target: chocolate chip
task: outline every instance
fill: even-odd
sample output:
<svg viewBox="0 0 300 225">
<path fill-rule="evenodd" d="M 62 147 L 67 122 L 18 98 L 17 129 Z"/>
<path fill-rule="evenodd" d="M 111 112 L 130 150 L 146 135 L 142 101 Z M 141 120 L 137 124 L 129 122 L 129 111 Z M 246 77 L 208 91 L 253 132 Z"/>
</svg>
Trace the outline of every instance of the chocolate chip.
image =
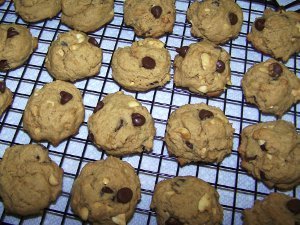
<svg viewBox="0 0 300 225">
<path fill-rule="evenodd" d="M 154 59 L 150 57 L 147 56 L 143 58 L 142 61 L 142 66 L 147 69 L 154 69 L 156 65 L 156 63 Z"/>
<path fill-rule="evenodd" d="M 60 44 L 63 46 L 67 46 L 69 45 L 65 42 L 63 41 L 62 40 Z"/>
<path fill-rule="evenodd" d="M 144 116 L 138 113 L 132 113 L 131 118 L 132 118 L 132 122 L 134 126 L 140 126 L 144 125 L 146 120 Z"/>
<path fill-rule="evenodd" d="M 94 109 L 93 113 L 95 113 L 100 110 L 104 107 L 104 105 L 103 101 L 99 101 L 97 105 Z"/>
<path fill-rule="evenodd" d="M 212 117 L 215 115 L 213 113 L 207 110 L 203 109 L 199 111 L 199 116 L 200 120 L 204 120 Z"/>
<path fill-rule="evenodd" d="M 286 205 L 286 206 L 289 210 L 290 211 L 294 214 L 299 214 L 300 212 L 300 200 L 298 199 L 292 199 L 288 201 Z"/>
<path fill-rule="evenodd" d="M 185 143 L 187 146 L 188 147 L 191 149 L 193 149 L 193 144 L 188 141 L 185 142 Z"/>
<path fill-rule="evenodd" d="M 70 101 L 73 97 L 72 94 L 69 93 L 65 91 L 61 91 L 60 93 L 61 99 L 60 98 L 60 103 L 63 105 Z"/>
<path fill-rule="evenodd" d="M 260 176 L 262 180 L 267 180 L 265 173 L 262 171 L 260 171 Z"/>
<path fill-rule="evenodd" d="M 162 8 L 159 6 L 155 6 L 151 8 L 151 12 L 153 16 L 157 19 L 161 16 L 162 12 Z"/>
<path fill-rule="evenodd" d="M 99 47 L 97 40 L 93 37 L 90 37 L 88 40 L 89 43 L 97 47 Z"/>
<path fill-rule="evenodd" d="M 176 48 L 176 52 L 180 54 L 179 55 L 182 57 L 186 57 L 185 56 L 189 48 L 189 46 L 184 46 L 180 48 Z"/>
<path fill-rule="evenodd" d="M 283 70 L 280 64 L 278 63 L 273 63 L 271 64 L 270 64 L 268 68 L 269 70 L 269 74 L 272 78 L 277 79 L 282 74 Z"/>
<path fill-rule="evenodd" d="M 125 203 L 124 204 L 129 202 L 132 198 L 133 194 L 132 190 L 130 188 L 124 187 L 126 188 L 120 188 L 122 189 L 118 190 L 117 195 L 117 201 L 121 203 Z"/>
<path fill-rule="evenodd" d="M 4 81 L 0 81 L 0 92 L 3 93 L 5 92 L 6 86 L 6 85 Z"/>
<path fill-rule="evenodd" d="M 8 69 L 9 67 L 7 60 L 0 60 L 0 70 Z"/>
<path fill-rule="evenodd" d="M 225 69 L 225 63 L 223 61 L 219 60 L 218 60 L 216 64 L 216 70 L 218 73 L 222 73 Z"/>
<path fill-rule="evenodd" d="M 17 35 L 19 35 L 19 33 L 15 28 L 11 27 L 7 30 L 7 38 L 11 38 Z"/>
<path fill-rule="evenodd" d="M 265 144 L 261 145 L 260 146 L 261 150 L 266 152 L 267 150 Z"/>
<path fill-rule="evenodd" d="M 229 16 L 230 23 L 231 25 L 235 25 L 238 21 L 238 18 L 236 14 L 234 13 L 229 13 L 228 17 Z"/>
<path fill-rule="evenodd" d="M 258 31 L 262 31 L 264 29 L 265 25 L 265 20 L 266 19 L 260 18 L 256 20 L 255 23 L 255 27 Z"/>
<path fill-rule="evenodd" d="M 173 217 L 172 217 L 168 218 L 168 219 L 165 223 L 165 225 L 183 225 L 183 223 Z"/>
<path fill-rule="evenodd" d="M 115 132 L 119 131 L 123 126 L 124 122 L 121 118 L 119 125 L 115 128 Z"/>
<path fill-rule="evenodd" d="M 110 188 L 106 186 L 104 186 L 101 190 L 102 193 L 113 193 L 113 190 Z"/>
</svg>

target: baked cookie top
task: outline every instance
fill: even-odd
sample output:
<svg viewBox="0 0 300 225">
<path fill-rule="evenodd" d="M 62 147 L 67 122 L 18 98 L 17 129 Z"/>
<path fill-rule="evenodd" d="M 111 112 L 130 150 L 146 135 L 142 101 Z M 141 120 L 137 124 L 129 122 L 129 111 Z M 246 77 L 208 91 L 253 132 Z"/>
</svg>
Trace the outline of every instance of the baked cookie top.
<svg viewBox="0 0 300 225">
<path fill-rule="evenodd" d="M 171 58 L 168 50 L 164 47 L 164 43 L 159 40 L 154 39 L 150 38 L 146 38 L 146 39 L 135 42 L 130 47 L 118 48 L 115 52 L 113 56 L 112 63 L 112 75 L 115 81 L 119 83 L 123 87 L 129 90 L 140 91 L 146 91 L 153 88 L 157 87 L 162 86 L 170 80 L 170 76 Z"/>
<path fill-rule="evenodd" d="M 71 200 L 71 207 L 75 214 L 79 215 L 82 220 L 87 220 L 95 224 L 104 225 L 125 225 L 128 220 L 132 217 L 136 206 L 141 197 L 140 182 L 138 177 L 135 172 L 133 167 L 128 163 L 113 157 L 108 157 L 107 159 L 88 163 L 83 168 L 80 174 L 73 184 Z"/>
<path fill-rule="evenodd" d="M 126 25 L 130 26 L 134 28 L 134 32 L 139 36 L 148 37 L 158 37 L 163 35 L 166 33 L 172 32 L 175 20 L 176 11 L 175 6 L 175 0 L 126 0 L 124 4 L 124 18 Z"/>
<path fill-rule="evenodd" d="M 88 118 L 88 127 L 92 141 L 100 148 L 103 148 L 108 154 L 118 156 L 142 152 L 143 151 L 152 151 L 154 137 L 156 132 L 153 119 L 147 108 L 143 106 L 134 98 L 120 91 L 115 93 L 107 95 L 103 100 L 99 102 L 95 109 L 93 114 Z"/>
<path fill-rule="evenodd" d="M 201 95 L 206 95 L 211 97 L 218 96 L 223 93 L 224 89 L 226 89 L 226 85 L 230 85 L 231 83 L 230 56 L 223 48 L 219 47 L 212 43 L 207 41 L 202 41 L 197 43 L 192 44 L 189 46 L 185 46 L 177 49 L 178 55 L 176 55 L 174 62 L 175 71 L 174 76 L 174 81 L 176 86 L 183 87 L 187 87 L 191 91 L 197 93 Z"/>
<path fill-rule="evenodd" d="M 25 27 L 21 25 L 13 24 L 0 24 L 0 71 L 4 71 L 15 68 L 23 64 L 37 47 L 38 45 L 38 39 L 32 36 L 29 30 Z"/>
<path fill-rule="evenodd" d="M 114 15 L 114 0 L 62 0 L 62 12 L 61 21 L 68 26 L 76 30 L 86 32 L 91 32 L 96 30 L 108 23 L 113 19 Z"/>
<path fill-rule="evenodd" d="M 202 104 L 189 104 L 182 106 L 173 112 L 172 113 L 168 121 L 165 139 L 169 154 L 175 156 L 181 165 L 191 162 L 221 162 L 227 155 L 231 153 L 233 142 L 233 134 L 234 130 L 223 112 L 219 108 L 200 103 Z"/>
<path fill-rule="evenodd" d="M 27 145 L 17 145 L 7 148 L 0 163 L 0 194 L 4 204 L 5 210 L 9 213 L 16 214 L 22 216 L 41 214 L 43 210 L 49 206 L 51 202 L 55 201 L 61 192 L 63 171 L 57 164 L 52 161 L 48 155 L 48 150 L 41 145 L 33 144 Z"/>
<path fill-rule="evenodd" d="M 0 118 L 3 113 L 11 104 L 13 99 L 13 95 L 9 88 L 6 87 L 6 85 L 5 81 L 0 81 Z"/>
<path fill-rule="evenodd" d="M 46 58 L 45 63 L 47 69 L 51 75 L 55 78 L 59 80 L 72 81 L 93 76 L 99 73 L 101 65 L 102 59 L 102 51 L 99 47 L 97 42 L 95 38 L 87 36 L 86 34 L 78 31 L 70 31 L 65 33 L 59 34 L 57 40 L 52 42 L 47 54 Z"/>
<path fill-rule="evenodd" d="M 262 17 L 256 18 L 253 24 L 251 31 L 247 36 L 247 38 L 253 45 L 256 49 L 275 58 L 279 60 L 287 61 L 294 53 L 298 53 L 300 50 L 300 13 L 289 11 L 282 10 L 274 11 L 270 9 L 266 9 Z"/>
<path fill-rule="evenodd" d="M 37 141 L 45 140 L 56 146 L 65 139 L 77 133 L 80 126 L 84 119 L 84 107 L 80 91 L 73 84 L 66 82 L 57 80 L 47 84 L 39 90 L 35 90 L 32 95 L 31 95 L 25 108 L 23 122 L 25 131 L 27 131 L 31 138 Z"/>
<path fill-rule="evenodd" d="M 281 63 L 273 59 L 270 59 L 266 61 L 255 65 L 250 68 L 244 76 L 241 83 L 246 101 L 250 103 L 255 104 L 262 112 L 282 116 L 292 105 L 300 100 L 300 79 L 286 67 Z"/>
<path fill-rule="evenodd" d="M 238 4 L 236 4 L 234 0 L 205 0 L 200 2 L 196 1 L 192 3 L 188 9 L 187 13 L 187 17 L 188 21 L 192 24 L 191 32 L 194 36 L 206 39 L 217 44 L 224 43 L 233 38 L 237 37 L 241 29 L 243 21 L 243 15 L 242 10 Z"/>
<path fill-rule="evenodd" d="M 279 189 L 286 190 L 291 189 L 300 183 L 300 136 L 296 131 L 294 125 L 283 120 L 277 120 L 279 121 L 266 122 L 248 126 L 243 129 L 241 136 L 242 140 L 238 150 L 242 158 L 241 165 L 244 169 L 254 177 L 264 182 L 267 186 L 271 188 L 275 187 Z"/>
<path fill-rule="evenodd" d="M 182 225 L 186 224 L 201 225 L 214 225 L 221 224 L 223 219 L 223 209 L 219 202 L 219 196 L 216 190 L 206 182 L 198 178 L 190 176 L 181 176 L 165 180 L 158 183 L 155 188 L 153 197 L 152 199 L 151 208 L 156 211 L 158 225 Z"/>
</svg>

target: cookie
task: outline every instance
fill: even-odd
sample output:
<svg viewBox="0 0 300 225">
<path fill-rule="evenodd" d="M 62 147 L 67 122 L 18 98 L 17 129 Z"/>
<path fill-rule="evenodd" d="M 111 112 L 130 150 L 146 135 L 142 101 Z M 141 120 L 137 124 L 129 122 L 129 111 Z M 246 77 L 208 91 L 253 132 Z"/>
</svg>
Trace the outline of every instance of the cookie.
<svg viewBox="0 0 300 225">
<path fill-rule="evenodd" d="M 182 225 L 186 224 L 201 225 L 214 225 L 221 224 L 223 219 L 223 209 L 219 202 L 219 196 L 217 192 L 214 188 L 204 181 L 195 177 L 189 176 L 181 176 L 165 180 L 158 183 L 155 188 L 150 208 L 155 210 L 157 215 L 157 221 L 158 225 Z"/>
<path fill-rule="evenodd" d="M 9 88 L 6 87 L 6 85 L 5 81 L 0 81 L 0 117 L 4 112 L 11 104 L 13 100 L 13 95 Z"/>
<path fill-rule="evenodd" d="M 61 0 L 13 0 L 16 12 L 20 15 L 22 19 L 28 22 L 35 22 L 55 17 L 61 10 Z"/>
<path fill-rule="evenodd" d="M 250 41 L 255 48 L 265 54 L 271 55 L 273 57 L 279 60 L 287 61 L 294 53 L 300 52 L 300 13 L 290 11 L 286 11 L 282 9 L 278 11 L 274 11 L 270 9 L 266 9 L 262 17 L 257 18 L 253 24 L 251 31 L 247 36 L 248 41 Z"/>
<path fill-rule="evenodd" d="M 300 79 L 281 63 L 273 59 L 270 59 L 265 62 L 260 63 L 253 66 L 249 69 L 242 79 L 241 83 L 246 101 L 250 103 L 255 104 L 262 112 L 276 115 L 281 117 L 292 105 L 300 100 Z"/>
<path fill-rule="evenodd" d="M 181 87 L 186 87 L 192 92 L 213 97 L 219 96 L 226 89 L 226 85 L 230 85 L 231 83 L 230 56 L 224 49 L 213 44 L 207 41 L 202 41 L 197 43 L 182 47 L 177 49 L 178 55 L 176 55 L 174 62 L 175 73 L 174 74 L 174 81 L 176 86 Z"/>
<path fill-rule="evenodd" d="M 72 188 L 71 205 L 73 211 L 84 221 L 88 220 L 94 224 L 105 225 L 125 225 L 128 220 L 132 217 L 136 206 L 141 197 L 141 189 L 140 181 L 133 168 L 129 163 L 121 161 L 122 160 L 112 157 L 108 157 L 107 159 L 88 163 L 83 168 L 80 174 L 74 183 Z"/>
<path fill-rule="evenodd" d="M 114 15 L 114 0 L 84 0 L 86 1 L 78 0 L 62 0 L 62 12 L 61 21 L 68 26 L 76 30 L 86 32 L 91 32 L 96 30 L 108 23 L 113 19 Z"/>
<path fill-rule="evenodd" d="M 134 32 L 139 36 L 148 37 L 159 37 L 167 33 L 172 33 L 174 24 L 176 12 L 175 5 L 175 0 L 126 0 L 124 4 L 124 18 L 125 24 L 134 28 Z"/>
<path fill-rule="evenodd" d="M 291 189 L 300 183 L 300 136 L 296 131 L 295 127 L 290 123 L 283 120 L 277 120 L 279 121 L 266 122 L 248 126 L 243 129 L 241 136 L 242 140 L 238 150 L 242 159 L 241 163 L 241 167 L 245 169 L 250 174 L 255 178 L 264 182 L 267 186 L 271 188 L 275 187 L 279 189 L 286 190 Z"/>
<path fill-rule="evenodd" d="M 63 170 L 55 163 L 51 160 L 48 154 L 48 150 L 42 146 L 35 144 L 29 144 L 27 145 L 17 145 L 7 148 L 0 163 L 0 193 L 6 212 L 22 216 L 41 214 L 45 208 L 47 208 L 50 204 L 56 200 L 62 189 L 62 184 Z"/>
<path fill-rule="evenodd" d="M 142 106 L 136 99 L 120 91 L 115 93 L 107 95 L 103 100 L 99 102 L 94 110 L 94 113 L 88 118 L 88 128 L 90 133 L 90 137 L 94 144 L 103 149 L 110 155 L 120 156 L 129 154 L 138 153 L 144 151 L 148 152 L 152 150 L 154 137 L 156 132 L 154 125 L 154 121 L 146 107 Z"/>
<path fill-rule="evenodd" d="M 180 107 L 172 113 L 168 121 L 167 126 L 165 139 L 169 154 L 176 157 L 181 166 L 191 162 L 221 162 L 225 157 L 231 153 L 233 142 L 233 134 L 234 130 L 223 112 L 219 108 L 200 103 L 202 104 L 188 104 Z"/>
<path fill-rule="evenodd" d="M 84 107 L 81 94 L 79 90 L 74 85 L 70 83 L 58 80 L 47 84 L 39 90 L 35 90 L 29 99 L 25 108 L 23 120 L 24 130 L 27 131 L 31 138 L 36 141 L 40 141 L 44 140 L 49 141 L 52 145 L 56 146 L 65 139 L 76 134 L 80 126 L 84 119 Z"/>
<path fill-rule="evenodd" d="M 162 86 L 170 80 L 170 76 L 171 58 L 168 50 L 164 47 L 164 43 L 159 40 L 148 38 L 147 39 L 138 41 L 133 43 L 131 47 L 118 48 L 115 52 L 113 56 L 112 63 L 112 76 L 116 82 L 117 82 L 123 87 L 129 90 L 140 91 L 146 91 L 153 88 L 157 87 Z"/>
<path fill-rule="evenodd" d="M 29 58 L 33 51 L 37 48 L 38 44 L 38 39 L 32 36 L 29 30 L 25 27 L 20 25 L 12 24 L 0 24 L 0 71 L 4 71 L 15 68 L 21 65 Z"/>
<path fill-rule="evenodd" d="M 190 6 L 187 11 L 187 20 L 192 24 L 191 31 L 192 35 L 208 40 L 217 44 L 224 43 L 232 39 L 237 37 L 241 29 L 243 21 L 243 13 L 239 5 L 233 0 L 205 0 L 200 2 L 194 1 Z"/>
<path fill-rule="evenodd" d="M 291 198 L 291 197 L 281 193 L 272 193 L 266 197 L 262 200 L 256 200 L 253 207 L 250 209 L 244 209 L 243 214 L 244 225 L 266 225 L 270 224 L 283 225 L 296 225 L 300 223 L 300 200 L 295 198 Z"/>
<path fill-rule="evenodd" d="M 46 59 L 46 67 L 49 72 L 55 79 L 68 81 L 72 81 L 93 76 L 99 73 L 101 65 L 102 59 L 102 51 L 99 47 L 97 42 L 95 38 L 89 37 L 84 33 L 77 31 L 68 31 L 70 32 L 63 33 L 59 35 L 56 41 L 52 42 L 47 54 Z"/>
</svg>

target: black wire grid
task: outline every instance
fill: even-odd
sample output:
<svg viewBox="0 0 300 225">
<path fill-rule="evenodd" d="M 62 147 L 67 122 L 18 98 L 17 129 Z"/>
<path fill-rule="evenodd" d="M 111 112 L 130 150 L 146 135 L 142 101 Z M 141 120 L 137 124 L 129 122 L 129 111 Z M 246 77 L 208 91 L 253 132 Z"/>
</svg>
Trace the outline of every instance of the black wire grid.
<svg viewBox="0 0 300 225">
<path fill-rule="evenodd" d="M 259 199 L 276 190 L 270 190 L 260 182 L 256 181 L 239 167 L 239 157 L 237 151 L 240 140 L 240 133 L 245 126 L 263 121 L 277 120 L 273 116 L 261 114 L 256 107 L 246 103 L 241 89 L 240 82 L 246 70 L 256 63 L 264 61 L 269 58 L 254 50 L 251 44 L 247 42 L 246 35 L 250 30 L 254 20 L 261 15 L 266 7 L 275 8 L 279 6 L 276 1 L 250 0 L 237 0 L 238 4 L 242 7 L 244 15 L 243 25 L 239 37 L 223 46 L 231 55 L 232 84 L 220 97 L 214 98 L 203 97 L 192 93 L 185 89 L 178 88 L 173 85 L 173 80 L 164 87 L 146 92 L 124 92 L 133 96 L 149 109 L 154 119 L 157 131 L 152 152 L 133 156 L 123 157 L 123 160 L 128 161 L 136 170 L 141 181 L 142 189 L 142 198 L 129 225 L 156 224 L 155 212 L 150 211 L 150 204 L 155 184 L 164 179 L 180 175 L 190 175 L 198 177 L 208 182 L 217 189 L 220 195 L 220 202 L 224 209 L 224 217 L 223 224 L 242 224 L 241 213 L 243 209 L 251 207 L 255 199 Z M 61 143 L 57 148 L 46 142 L 41 143 L 49 149 L 50 157 L 64 169 L 63 192 L 56 202 L 46 209 L 42 215 L 37 217 L 23 218 L 16 217 L 6 214 L 2 202 L 0 202 L 0 219 L 1 223 L 18 224 L 82 224 L 79 218 L 73 214 L 70 208 L 70 193 L 73 182 L 87 162 L 106 158 L 105 154 L 97 149 L 88 139 L 87 121 L 98 101 L 108 94 L 122 89 L 113 80 L 111 76 L 111 58 L 114 51 L 119 47 L 128 46 L 138 39 L 131 28 L 125 26 L 123 18 L 123 1 L 115 0 L 115 16 L 113 21 L 98 31 L 88 35 L 95 37 L 103 50 L 103 63 L 100 73 L 95 77 L 74 83 L 82 92 L 86 112 L 85 119 L 77 135 Z M 164 141 L 164 136 L 167 120 L 171 112 L 184 104 L 202 102 L 221 108 L 235 128 L 233 153 L 220 164 L 196 164 L 180 167 L 174 158 L 168 155 Z M 32 35 L 39 38 L 39 46 L 23 67 L 4 73 L 0 71 L 0 80 L 5 80 L 7 85 L 14 93 L 14 100 L 12 105 L 0 119 L 0 157 L 2 157 L 6 148 L 16 144 L 27 144 L 33 142 L 23 129 L 22 116 L 28 99 L 34 89 L 39 88 L 53 80 L 44 66 L 46 53 L 52 41 L 56 39 L 58 33 L 65 32 L 69 29 L 60 22 L 60 15 L 51 20 L 29 24 L 25 23 L 20 17 L 16 15 L 12 1 L 6 1 L 4 5 L 0 7 L 0 15 L 1 23 L 13 23 L 22 24 L 30 28 Z M 176 54 L 175 48 L 199 41 L 190 35 L 190 25 L 186 20 L 186 11 L 192 1 L 186 0 L 176 0 L 176 20 L 173 33 L 161 38 L 172 57 L 172 62 Z M 300 106 L 295 105 L 282 118 L 293 123 L 299 132 L 300 126 Z M 300 58 L 299 54 L 290 59 L 286 64 L 290 70 L 300 76 Z M 285 193 L 300 198 L 300 187 Z M 288 9 L 298 4 L 296 0 L 291 2 L 285 7 Z"/>
</svg>

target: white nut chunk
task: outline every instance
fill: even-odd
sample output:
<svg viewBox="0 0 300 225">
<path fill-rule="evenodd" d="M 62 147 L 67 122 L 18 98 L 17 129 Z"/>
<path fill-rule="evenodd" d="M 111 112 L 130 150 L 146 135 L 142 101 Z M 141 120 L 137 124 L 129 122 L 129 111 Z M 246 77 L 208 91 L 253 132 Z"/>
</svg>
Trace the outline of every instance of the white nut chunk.
<svg viewBox="0 0 300 225">
<path fill-rule="evenodd" d="M 265 140 L 258 140 L 259 145 L 263 145 L 267 142 Z"/>
<path fill-rule="evenodd" d="M 204 212 L 206 210 L 210 207 L 210 198 L 208 193 L 205 193 L 201 198 L 199 201 L 198 205 L 198 209 L 200 212 Z"/>
<path fill-rule="evenodd" d="M 126 219 L 125 214 L 120 214 L 114 217 L 112 217 L 112 221 L 116 224 L 121 225 L 126 225 Z"/>
<path fill-rule="evenodd" d="M 136 101 L 129 101 L 128 106 L 132 108 L 140 106 L 140 104 Z"/>
<path fill-rule="evenodd" d="M 49 183 L 53 186 L 55 186 L 59 184 L 58 180 L 57 180 L 53 174 L 51 174 L 49 178 Z"/>
<path fill-rule="evenodd" d="M 88 218 L 89 212 L 88 208 L 84 207 L 82 208 L 81 208 L 79 212 L 79 216 L 80 216 L 82 220 L 86 221 Z"/>
<path fill-rule="evenodd" d="M 85 37 L 81 34 L 76 34 L 76 36 L 78 43 L 82 43 L 85 39 Z"/>
<path fill-rule="evenodd" d="M 58 49 L 57 54 L 61 56 L 64 56 L 64 51 L 62 49 Z"/>
<path fill-rule="evenodd" d="M 201 53 L 201 58 L 202 66 L 204 70 L 208 70 L 209 67 L 211 67 L 210 62 L 211 60 L 209 54 L 205 53 L 203 53 L 202 55 Z"/>
<path fill-rule="evenodd" d="M 106 186 L 108 184 L 110 180 L 107 178 L 103 178 L 103 182 Z"/>
<path fill-rule="evenodd" d="M 180 133 L 181 137 L 186 140 L 189 140 L 191 138 L 191 134 L 188 129 L 181 127 L 179 128 L 177 128 L 176 131 L 178 133 Z"/>
<path fill-rule="evenodd" d="M 207 86 L 201 86 L 198 88 L 198 92 L 199 91 L 203 93 L 207 93 L 208 91 Z"/>
</svg>

